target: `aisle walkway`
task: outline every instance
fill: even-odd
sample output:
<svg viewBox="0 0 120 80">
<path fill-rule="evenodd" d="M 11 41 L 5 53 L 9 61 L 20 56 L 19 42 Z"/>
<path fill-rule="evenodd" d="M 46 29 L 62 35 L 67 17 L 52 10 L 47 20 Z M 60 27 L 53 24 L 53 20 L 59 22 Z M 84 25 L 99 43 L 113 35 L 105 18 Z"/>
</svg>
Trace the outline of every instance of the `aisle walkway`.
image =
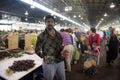
<svg viewBox="0 0 120 80">
<path fill-rule="evenodd" d="M 102 50 L 100 61 L 100 65 L 97 69 L 97 71 L 96 75 L 95 75 L 91 77 L 85 75 L 82 71 L 83 62 L 83 58 L 82 55 L 78 63 L 79 64 L 76 64 L 72 65 L 72 72 L 68 73 L 67 71 L 66 74 L 67 80 L 120 80 L 120 56 L 118 56 L 118 57 L 114 63 L 115 64 L 111 66 L 107 66 L 105 63 L 105 57 L 106 57 L 104 48 L 104 44 L 102 44 L 102 48 L 101 52 Z"/>
</svg>

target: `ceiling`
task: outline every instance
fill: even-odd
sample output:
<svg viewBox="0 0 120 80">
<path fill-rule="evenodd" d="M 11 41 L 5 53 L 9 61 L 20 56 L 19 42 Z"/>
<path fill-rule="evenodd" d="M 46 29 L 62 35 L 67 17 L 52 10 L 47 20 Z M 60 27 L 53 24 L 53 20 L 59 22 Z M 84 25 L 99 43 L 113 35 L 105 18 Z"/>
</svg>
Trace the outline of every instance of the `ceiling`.
<svg viewBox="0 0 120 80">
<path fill-rule="evenodd" d="M 105 16 L 103 16 L 105 12 L 109 15 L 108 16 L 104 21 L 102 24 L 104 24 L 111 21 L 116 18 L 119 17 L 120 17 L 120 0 L 33 0 L 55 11 L 70 18 L 71 19 L 76 21 L 77 22 L 82 24 L 82 22 L 86 23 L 86 24 L 91 26 L 94 27 L 95 27 L 100 20 L 100 19 L 104 17 Z M 19 0 L 0 0 L 0 12 L 3 12 L 3 10 L 6 14 L 7 11 L 8 13 L 13 15 L 22 16 L 23 18 L 26 17 L 30 18 L 32 22 L 32 19 L 36 19 L 39 20 L 43 19 L 44 16 L 48 14 L 48 13 L 36 8 L 35 9 L 31 9 L 30 7 L 31 6 L 24 3 Z M 112 2 L 117 6 L 114 9 L 110 9 L 109 6 Z M 66 11 L 64 10 L 66 6 L 71 6 L 72 8 L 72 10 L 70 11 Z M 29 14 L 28 16 L 24 16 L 26 15 L 24 14 L 26 10 L 30 13 Z M 76 15 L 77 17 L 75 18 L 72 16 Z"/>
</svg>

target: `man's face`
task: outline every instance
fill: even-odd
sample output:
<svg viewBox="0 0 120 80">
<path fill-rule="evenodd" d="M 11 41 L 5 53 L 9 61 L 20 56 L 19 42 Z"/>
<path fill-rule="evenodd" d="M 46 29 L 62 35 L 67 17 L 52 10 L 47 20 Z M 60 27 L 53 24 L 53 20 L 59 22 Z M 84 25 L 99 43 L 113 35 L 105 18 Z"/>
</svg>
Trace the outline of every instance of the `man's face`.
<svg viewBox="0 0 120 80">
<path fill-rule="evenodd" d="M 50 26 L 54 27 L 55 23 L 53 19 L 51 18 L 49 19 L 47 19 L 45 23 L 46 25 L 46 27 L 50 27 Z"/>
<path fill-rule="evenodd" d="M 78 32 L 78 29 L 75 29 L 75 32 Z"/>
</svg>

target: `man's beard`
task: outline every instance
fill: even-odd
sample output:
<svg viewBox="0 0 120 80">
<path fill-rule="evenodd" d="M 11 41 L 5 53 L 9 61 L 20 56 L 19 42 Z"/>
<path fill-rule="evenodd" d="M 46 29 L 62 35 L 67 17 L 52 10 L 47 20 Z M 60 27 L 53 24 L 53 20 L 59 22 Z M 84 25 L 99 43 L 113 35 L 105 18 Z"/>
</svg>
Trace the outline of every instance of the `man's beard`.
<svg viewBox="0 0 120 80">
<path fill-rule="evenodd" d="M 48 26 L 47 29 L 49 31 L 53 30 L 54 29 L 53 26 Z"/>
</svg>

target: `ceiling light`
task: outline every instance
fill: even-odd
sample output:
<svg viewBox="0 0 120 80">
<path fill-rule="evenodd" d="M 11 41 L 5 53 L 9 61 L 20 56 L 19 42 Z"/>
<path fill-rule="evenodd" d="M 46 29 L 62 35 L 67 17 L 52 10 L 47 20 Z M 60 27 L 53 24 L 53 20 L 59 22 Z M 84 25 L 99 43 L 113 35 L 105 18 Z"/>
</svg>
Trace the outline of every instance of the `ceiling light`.
<svg viewBox="0 0 120 80">
<path fill-rule="evenodd" d="M 72 6 L 69 6 L 69 10 L 72 11 Z"/>
<path fill-rule="evenodd" d="M 28 15 L 28 11 L 27 12 L 26 10 L 25 15 Z"/>
<path fill-rule="evenodd" d="M 78 16 L 75 15 L 72 17 L 76 18 Z"/>
<path fill-rule="evenodd" d="M 26 19 L 25 17 L 25 21 L 28 21 L 27 17 Z"/>
<path fill-rule="evenodd" d="M 49 13 L 51 13 L 59 17 L 64 19 L 77 25 L 83 27 L 82 25 L 64 16 L 46 7 L 34 1 L 30 0 L 31 1 L 27 0 L 21 0 L 21 1 L 34 6 L 40 9 Z"/>
<path fill-rule="evenodd" d="M 105 19 L 101 18 L 102 21 Z"/>
<path fill-rule="evenodd" d="M 100 25 L 104 19 L 102 17 L 101 19 L 98 23 L 95 28 L 97 29 Z"/>
<path fill-rule="evenodd" d="M 72 6 L 67 6 L 67 8 L 66 6 L 64 10 L 67 11 L 72 11 Z"/>
<path fill-rule="evenodd" d="M 45 20 L 46 17 L 44 15 L 43 19 Z"/>
<path fill-rule="evenodd" d="M 114 2 L 113 4 L 112 2 L 110 5 L 110 8 L 114 8 L 115 6 Z"/>
<path fill-rule="evenodd" d="M 82 16 L 81 19 L 82 20 L 83 20 Z"/>
<path fill-rule="evenodd" d="M 106 12 L 104 15 L 105 17 L 109 15 L 107 14 Z"/>
<path fill-rule="evenodd" d="M 81 17 L 81 15 L 78 15 L 78 17 Z"/>
<path fill-rule="evenodd" d="M 69 11 L 68 7 L 64 7 L 66 8 L 64 9 L 66 12 Z"/>
<path fill-rule="evenodd" d="M 31 8 L 34 9 L 36 7 L 32 5 Z"/>
<path fill-rule="evenodd" d="M 4 17 L 6 18 L 7 16 L 5 13 Z"/>
</svg>

